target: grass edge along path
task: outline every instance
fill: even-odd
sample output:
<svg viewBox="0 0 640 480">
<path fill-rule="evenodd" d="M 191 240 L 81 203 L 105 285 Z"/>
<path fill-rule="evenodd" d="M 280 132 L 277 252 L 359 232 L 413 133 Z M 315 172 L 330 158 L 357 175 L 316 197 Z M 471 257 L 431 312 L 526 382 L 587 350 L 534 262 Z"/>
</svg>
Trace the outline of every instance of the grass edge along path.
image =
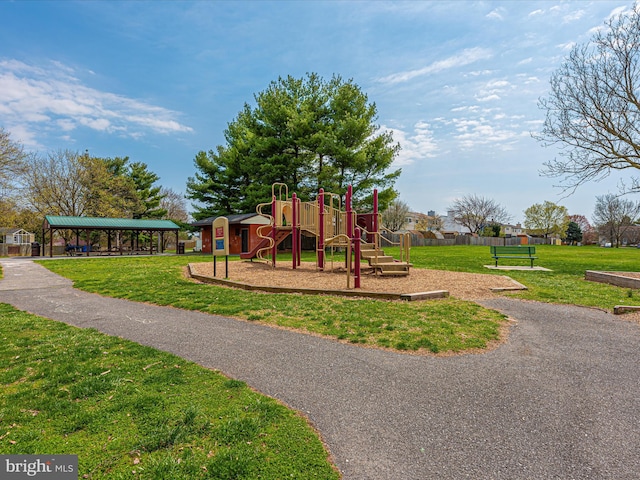
<svg viewBox="0 0 640 480">
<path fill-rule="evenodd" d="M 623 248 L 604 248 L 597 246 L 536 245 L 537 265 L 550 269 L 550 271 L 540 271 L 514 270 L 506 271 L 486 269 L 484 265 L 493 265 L 488 246 L 448 246 L 412 248 L 411 262 L 419 268 L 502 275 L 506 274 L 511 278 L 527 286 L 528 290 L 501 294 L 517 298 L 552 303 L 584 306 L 612 312 L 615 305 L 640 305 L 640 291 L 585 280 L 585 270 L 628 272 L 640 272 L 640 249 L 631 247 Z M 512 260 L 500 262 L 507 265 L 526 265 L 527 261 Z M 391 255 L 395 252 L 389 249 Z"/>
<path fill-rule="evenodd" d="M 324 296 L 311 296 L 252 292 L 220 286 L 197 283 L 184 276 L 183 269 L 197 257 L 206 261 L 206 257 L 174 256 L 170 257 L 143 257 L 127 258 L 41 261 L 41 265 L 73 281 L 76 288 L 103 295 L 226 316 L 294 330 L 366 346 L 420 354 L 457 353 L 494 346 L 504 332 L 504 326 L 508 323 L 504 315 L 471 302 L 452 298 L 423 302 L 406 302 Z"/>
<path fill-rule="evenodd" d="M 251 390 L 244 384 L 170 354 L 89 329 L 82 329 L 19 311 L 6 304 L 0 304 L 0 363 L 4 366 L 0 374 L 0 454 L 73 454 L 79 457 L 79 478 L 138 479 L 170 478 L 174 480 L 208 478 L 226 479 L 341 478 L 317 434 L 302 416 L 270 398 Z"/>
</svg>

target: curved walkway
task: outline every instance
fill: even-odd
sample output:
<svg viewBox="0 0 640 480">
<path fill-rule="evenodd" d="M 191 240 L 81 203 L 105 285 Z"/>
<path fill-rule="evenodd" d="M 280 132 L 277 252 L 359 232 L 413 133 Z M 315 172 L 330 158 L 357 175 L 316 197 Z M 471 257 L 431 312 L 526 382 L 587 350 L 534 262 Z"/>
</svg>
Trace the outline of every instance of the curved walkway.
<svg viewBox="0 0 640 480">
<path fill-rule="evenodd" d="M 27 259 L 0 259 L 5 277 L 0 283 L 0 300 L 26 311 L 82 327 L 89 327 L 171 352 L 234 377 L 304 413 L 320 431 L 345 479 L 635 479 L 640 478 L 640 326 L 596 310 L 497 298 L 483 303 L 517 319 L 506 344 L 487 354 L 446 357 L 417 357 L 355 346 L 217 316 L 102 297 L 72 289 L 71 283 Z"/>
</svg>

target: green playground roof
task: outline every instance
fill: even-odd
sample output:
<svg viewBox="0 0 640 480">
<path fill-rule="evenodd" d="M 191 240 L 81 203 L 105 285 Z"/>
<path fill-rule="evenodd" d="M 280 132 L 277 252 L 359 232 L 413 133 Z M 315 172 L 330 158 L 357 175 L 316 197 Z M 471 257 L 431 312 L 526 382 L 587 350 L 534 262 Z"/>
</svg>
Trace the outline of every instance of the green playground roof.
<svg viewBox="0 0 640 480">
<path fill-rule="evenodd" d="M 96 229 L 105 230 L 109 229 L 118 230 L 140 230 L 155 231 L 178 230 L 180 227 L 170 220 L 137 219 L 119 218 L 86 217 L 68 216 L 57 216 L 47 215 L 45 218 L 44 228 L 61 229 Z"/>
</svg>

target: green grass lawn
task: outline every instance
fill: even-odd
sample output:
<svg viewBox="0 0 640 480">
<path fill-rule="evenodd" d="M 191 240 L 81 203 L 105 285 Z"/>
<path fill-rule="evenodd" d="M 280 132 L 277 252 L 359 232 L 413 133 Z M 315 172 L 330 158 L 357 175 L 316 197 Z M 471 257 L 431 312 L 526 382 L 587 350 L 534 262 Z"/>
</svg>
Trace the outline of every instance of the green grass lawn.
<svg viewBox="0 0 640 480">
<path fill-rule="evenodd" d="M 305 331 L 359 344 L 402 350 L 438 352 L 458 352 L 473 348 L 483 348 L 498 337 L 503 316 L 470 302 L 455 299 L 421 302 L 394 302 L 322 296 L 306 296 L 286 294 L 267 294 L 231 289 L 219 286 L 195 284 L 182 276 L 183 267 L 189 262 L 212 261 L 210 256 L 187 255 L 170 257 L 127 257 L 48 261 L 41 262 L 49 269 L 73 280 L 77 288 L 105 295 L 223 315 Z M 509 276 L 527 286 L 527 291 L 509 294 L 519 298 L 600 308 L 611 311 L 616 304 L 640 305 L 640 292 L 584 280 L 585 270 L 629 271 L 640 270 L 640 248 L 607 249 L 596 247 L 538 246 L 536 264 L 552 271 L 494 271 L 483 266 L 492 263 L 488 247 L 472 246 L 414 247 L 410 257 L 414 267 Z M 288 262 L 285 254 L 280 261 Z M 398 253 L 388 248 L 390 254 Z M 507 264 L 515 261 L 501 260 Z"/>
<path fill-rule="evenodd" d="M 411 261 L 416 268 L 422 268 L 491 274 L 507 275 L 528 287 L 528 291 L 508 294 L 520 298 L 552 303 L 571 304 L 600 308 L 612 312 L 614 305 L 640 305 L 640 291 L 587 281 L 584 279 L 586 270 L 611 271 L 640 271 L 640 248 L 603 248 L 595 246 L 558 246 L 542 245 L 536 247 L 536 265 L 550 269 L 550 272 L 536 271 L 492 271 L 483 266 L 493 264 L 488 247 L 479 246 L 425 247 L 411 248 Z M 513 264 L 528 265 L 527 261 L 515 261 L 501 260 L 500 264 Z"/>
<path fill-rule="evenodd" d="M 299 478 L 336 479 L 340 476 L 328 460 L 328 455 L 317 435 L 302 417 L 273 400 L 251 390 L 242 382 L 228 378 L 170 354 L 86 329 L 80 329 L 18 311 L 7 305 L 0 305 L 0 454 L 77 454 L 79 459 L 79 478 L 110 479 L 270 479 Z"/>
<path fill-rule="evenodd" d="M 358 344 L 401 350 L 433 352 L 458 352 L 473 348 L 485 348 L 487 344 L 497 339 L 504 316 L 473 303 L 452 298 L 427 302 L 395 302 L 327 296 L 316 296 L 258 293 L 212 285 L 197 284 L 184 277 L 183 270 L 188 262 L 210 261 L 210 256 L 189 256 L 155 257 L 139 257 L 97 258 L 78 260 L 43 261 L 43 265 L 55 272 L 73 280 L 76 287 L 88 291 L 110 296 L 234 317 L 304 331 Z"/>
<path fill-rule="evenodd" d="M 14 310 L 0 304 L 0 363 L 0 453 L 78 453 L 82 477 L 170 479 L 216 478 L 338 478 L 316 434 L 299 415 L 237 382 L 174 356 L 87 329 L 79 329 Z M 505 317 L 473 303 L 452 299 L 412 303 L 330 297 L 256 293 L 194 283 L 184 278 L 183 269 L 188 262 L 209 261 L 211 257 L 186 255 L 173 257 L 127 257 L 42 261 L 47 268 L 73 280 L 76 288 L 111 296 L 213 313 L 303 330 L 355 343 L 410 351 L 457 352 L 484 347 L 497 338 Z M 415 267 L 478 273 L 508 275 L 529 287 L 528 291 L 510 295 L 533 300 L 591 306 L 610 310 L 617 304 L 640 305 L 639 291 L 584 281 L 584 270 L 640 271 L 640 249 L 605 249 L 594 247 L 538 246 L 536 263 L 552 272 L 491 271 L 482 266 L 492 263 L 488 247 L 413 247 L 411 260 Z"/>
</svg>

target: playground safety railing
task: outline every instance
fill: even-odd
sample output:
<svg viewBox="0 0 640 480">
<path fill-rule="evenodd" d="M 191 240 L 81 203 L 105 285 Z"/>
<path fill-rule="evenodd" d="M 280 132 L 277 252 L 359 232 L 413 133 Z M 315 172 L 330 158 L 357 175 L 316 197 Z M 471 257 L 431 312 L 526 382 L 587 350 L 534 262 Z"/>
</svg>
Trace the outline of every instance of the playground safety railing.
<svg viewBox="0 0 640 480">
<path fill-rule="evenodd" d="M 328 246 L 333 246 L 338 245 L 342 247 L 346 245 L 347 251 L 346 258 L 347 262 L 346 267 L 347 289 L 350 289 L 350 282 L 352 266 L 352 249 L 351 242 L 348 236 L 341 234 L 326 240 L 325 245 Z"/>
<path fill-rule="evenodd" d="M 410 263 L 411 234 L 407 232 L 394 232 L 382 226 L 380 228 L 380 232 L 374 232 L 375 258 L 377 262 L 378 252 L 381 250 L 383 241 L 392 246 L 398 246 L 400 251 L 400 262 Z M 393 235 L 397 235 L 399 238 L 399 242 L 394 242 L 382 233 L 383 232 Z M 367 236 L 371 234 L 367 231 Z"/>
<path fill-rule="evenodd" d="M 303 202 L 300 206 L 299 217 L 298 221 L 301 229 L 306 230 L 315 235 L 318 233 L 317 221 L 318 215 L 318 206 L 316 202 Z"/>
</svg>

